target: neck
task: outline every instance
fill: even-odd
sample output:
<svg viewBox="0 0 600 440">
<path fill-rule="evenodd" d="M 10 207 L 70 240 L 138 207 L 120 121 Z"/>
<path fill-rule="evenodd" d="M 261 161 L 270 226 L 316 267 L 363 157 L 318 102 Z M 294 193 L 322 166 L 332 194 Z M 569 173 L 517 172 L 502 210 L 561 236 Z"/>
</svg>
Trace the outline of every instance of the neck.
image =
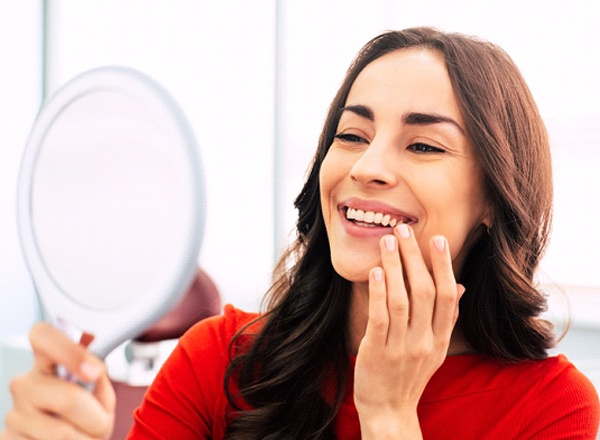
<svg viewBox="0 0 600 440">
<path fill-rule="evenodd" d="M 369 299 L 367 283 L 355 283 L 352 287 L 349 322 L 349 348 L 352 355 L 356 355 L 360 344 L 365 334 L 368 319 Z M 464 338 L 461 331 L 456 326 L 452 333 L 447 355 L 450 356 L 465 354 L 475 353 L 473 349 L 469 347 Z"/>
</svg>

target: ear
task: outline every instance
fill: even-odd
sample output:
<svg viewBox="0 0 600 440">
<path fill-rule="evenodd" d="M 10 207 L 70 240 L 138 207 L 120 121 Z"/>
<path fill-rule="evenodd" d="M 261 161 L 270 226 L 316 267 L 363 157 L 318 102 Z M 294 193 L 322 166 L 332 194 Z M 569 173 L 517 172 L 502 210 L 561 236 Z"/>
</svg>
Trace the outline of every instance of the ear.
<svg viewBox="0 0 600 440">
<path fill-rule="evenodd" d="M 485 226 L 488 231 L 492 228 L 494 222 L 493 219 L 493 215 L 492 208 L 490 203 L 485 204 L 487 205 L 483 213 L 481 223 L 484 227 Z"/>
</svg>

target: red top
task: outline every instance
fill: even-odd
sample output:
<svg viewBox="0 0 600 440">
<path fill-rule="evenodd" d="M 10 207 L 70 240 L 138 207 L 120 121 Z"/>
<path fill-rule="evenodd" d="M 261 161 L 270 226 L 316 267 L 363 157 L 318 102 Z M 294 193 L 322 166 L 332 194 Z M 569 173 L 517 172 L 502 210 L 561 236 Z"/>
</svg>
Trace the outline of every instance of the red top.
<svg viewBox="0 0 600 440">
<path fill-rule="evenodd" d="M 562 355 L 543 360 L 508 365 L 497 362 L 480 355 L 449 356 L 429 382 L 419 403 L 418 412 L 424 439 L 567 439 L 595 439 L 600 418 L 598 396 L 592 383 Z M 135 424 L 128 439 L 222 439 L 225 433 L 227 400 L 223 388 L 223 376 L 228 363 L 228 344 L 232 336 L 239 328 L 257 315 L 243 312 L 228 305 L 223 315 L 209 318 L 197 324 L 181 338 L 179 344 L 161 370 L 141 406 L 135 413 Z M 357 413 L 353 403 L 352 383 L 349 383 L 347 397 L 336 418 L 336 437 L 345 440 L 360 439 L 360 429 Z"/>
</svg>

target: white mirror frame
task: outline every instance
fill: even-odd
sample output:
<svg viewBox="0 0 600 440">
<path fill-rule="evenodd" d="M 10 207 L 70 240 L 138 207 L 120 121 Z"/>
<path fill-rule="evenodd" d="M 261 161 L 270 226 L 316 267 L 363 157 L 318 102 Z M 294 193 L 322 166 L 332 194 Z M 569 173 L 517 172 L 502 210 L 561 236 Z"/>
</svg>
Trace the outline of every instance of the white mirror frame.
<svg viewBox="0 0 600 440">
<path fill-rule="evenodd" d="M 173 307 L 185 292 L 195 272 L 204 228 L 205 192 L 200 156 L 192 129 L 182 110 L 166 90 L 154 80 L 133 69 L 117 66 L 109 66 L 91 70 L 76 77 L 59 90 L 41 109 L 35 121 L 23 156 L 18 185 L 17 212 L 20 239 L 26 262 L 34 282 L 46 319 L 55 324 L 67 324 L 67 331 L 94 333 L 95 338 L 89 349 L 102 358 L 123 341 L 135 337 Z M 36 238 L 32 209 L 32 195 L 35 166 L 46 135 L 63 110 L 81 96 L 103 90 L 126 94 L 140 100 L 146 108 L 156 111 L 156 117 L 175 128 L 172 132 L 178 137 L 172 142 L 178 152 L 174 157 L 185 181 L 183 198 L 188 207 L 189 218 L 184 219 L 182 234 L 182 246 L 172 263 L 175 270 L 164 279 L 154 285 L 143 296 L 103 310 L 87 307 L 73 299 L 73 292 L 63 292 L 47 269 L 40 252 Z"/>
</svg>

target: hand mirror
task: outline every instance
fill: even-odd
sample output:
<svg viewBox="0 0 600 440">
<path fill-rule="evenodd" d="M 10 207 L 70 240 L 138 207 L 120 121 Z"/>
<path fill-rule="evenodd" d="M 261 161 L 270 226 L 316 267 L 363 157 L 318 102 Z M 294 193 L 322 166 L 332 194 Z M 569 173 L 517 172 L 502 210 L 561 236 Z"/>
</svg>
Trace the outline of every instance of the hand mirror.
<svg viewBox="0 0 600 440">
<path fill-rule="evenodd" d="M 185 292 L 196 270 L 204 222 L 204 190 L 199 153 L 192 131 L 182 111 L 165 89 L 142 73 L 123 67 L 102 67 L 82 74 L 65 85 L 42 107 L 35 121 L 23 156 L 18 185 L 17 208 L 19 232 L 25 258 L 41 304 L 45 319 L 72 334 L 92 333 L 95 337 L 88 349 L 102 358 L 122 342 L 136 336 L 173 307 Z"/>
</svg>

